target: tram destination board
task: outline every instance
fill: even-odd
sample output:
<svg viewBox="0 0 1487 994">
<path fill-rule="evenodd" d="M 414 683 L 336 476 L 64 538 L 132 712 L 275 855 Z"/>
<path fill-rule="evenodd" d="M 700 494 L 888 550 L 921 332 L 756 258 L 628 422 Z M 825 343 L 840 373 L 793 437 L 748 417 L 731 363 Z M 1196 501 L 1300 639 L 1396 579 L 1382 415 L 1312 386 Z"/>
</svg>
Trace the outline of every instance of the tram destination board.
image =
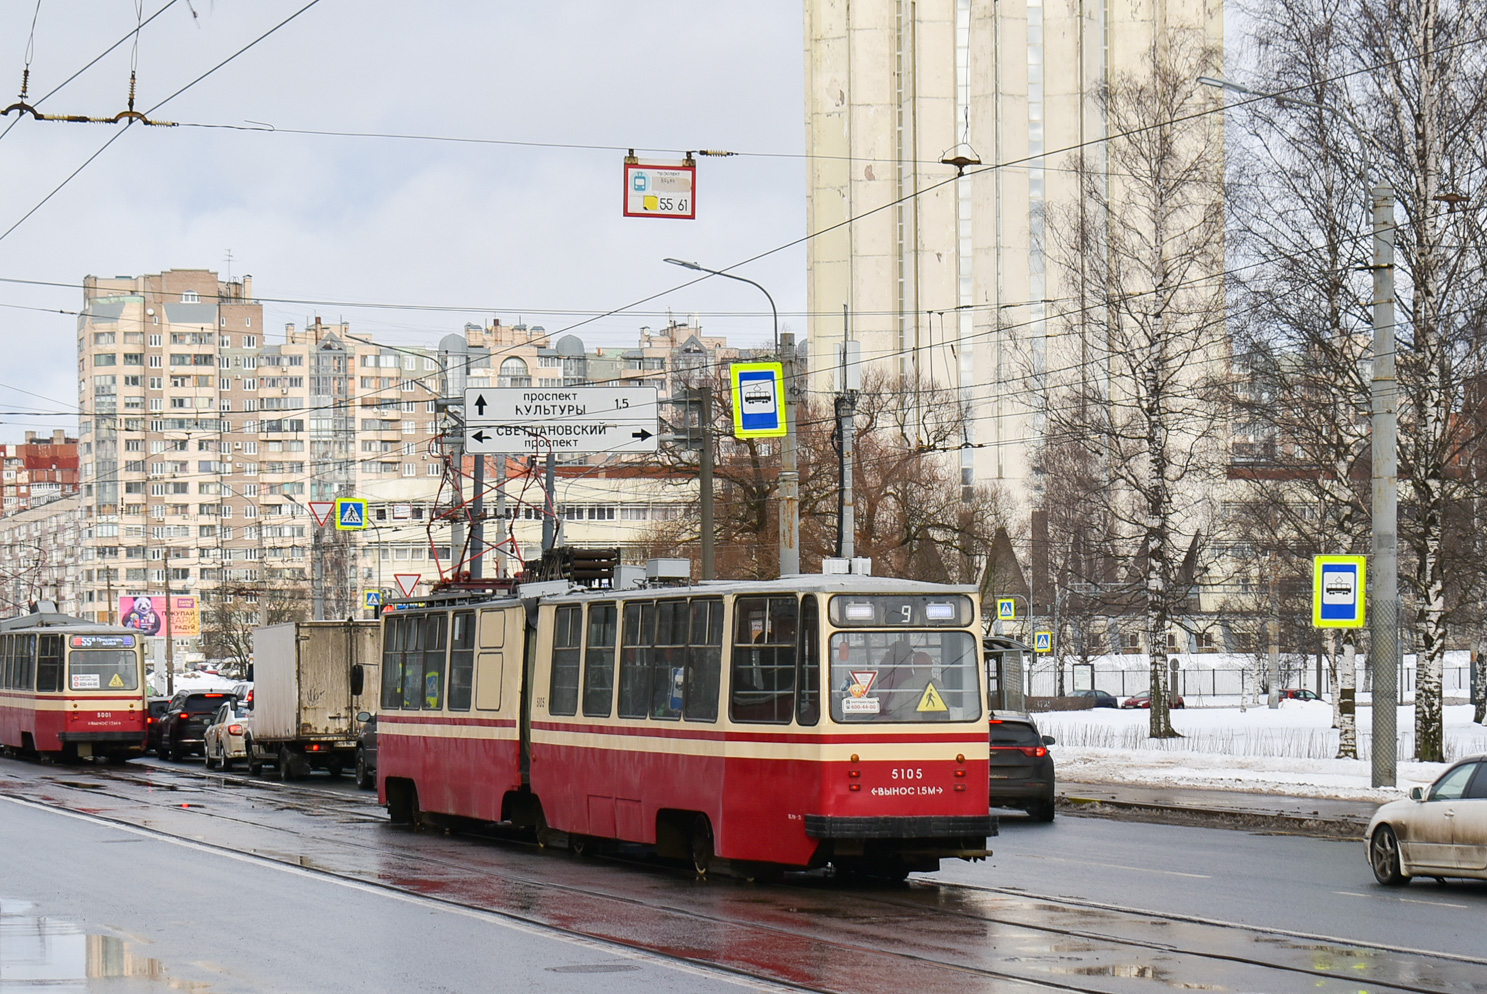
<svg viewBox="0 0 1487 994">
<path fill-rule="evenodd" d="M 545 452 L 634 454 L 658 451 L 658 389 L 653 386 L 623 387 L 576 386 L 557 388 L 468 388 L 464 395 L 465 447 L 469 453 L 522 453 Z"/>
</svg>

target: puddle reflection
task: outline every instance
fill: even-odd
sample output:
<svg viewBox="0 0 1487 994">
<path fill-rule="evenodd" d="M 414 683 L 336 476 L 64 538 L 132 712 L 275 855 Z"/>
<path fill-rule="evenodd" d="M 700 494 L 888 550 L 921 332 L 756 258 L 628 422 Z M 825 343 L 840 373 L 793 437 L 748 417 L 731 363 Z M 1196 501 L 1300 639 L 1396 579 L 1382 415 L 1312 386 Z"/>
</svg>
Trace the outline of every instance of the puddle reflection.
<svg viewBox="0 0 1487 994">
<path fill-rule="evenodd" d="M 89 982 L 96 979 L 133 978 L 165 981 L 166 973 L 157 959 L 137 955 L 129 942 L 115 936 L 88 933 L 72 922 L 30 914 L 32 903 L 0 897 L 0 979 L 5 990 L 35 988 L 51 991 L 87 991 L 93 988 Z"/>
</svg>

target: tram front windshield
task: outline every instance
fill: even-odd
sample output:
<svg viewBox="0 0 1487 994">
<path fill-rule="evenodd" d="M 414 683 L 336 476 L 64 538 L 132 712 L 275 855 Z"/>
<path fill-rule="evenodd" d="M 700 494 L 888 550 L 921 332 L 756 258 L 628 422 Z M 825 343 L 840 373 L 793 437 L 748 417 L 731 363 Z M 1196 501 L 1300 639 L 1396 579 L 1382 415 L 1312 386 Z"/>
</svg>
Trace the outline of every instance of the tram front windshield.
<svg viewBox="0 0 1487 994">
<path fill-rule="evenodd" d="M 829 649 L 832 717 L 838 722 L 961 722 L 978 720 L 982 717 L 977 640 L 966 631 L 900 629 L 891 631 L 846 631 L 832 634 Z"/>
<path fill-rule="evenodd" d="M 68 658 L 69 674 L 67 689 L 74 690 L 131 691 L 138 689 L 138 655 L 136 651 L 127 649 L 91 649 L 71 651 Z"/>
</svg>

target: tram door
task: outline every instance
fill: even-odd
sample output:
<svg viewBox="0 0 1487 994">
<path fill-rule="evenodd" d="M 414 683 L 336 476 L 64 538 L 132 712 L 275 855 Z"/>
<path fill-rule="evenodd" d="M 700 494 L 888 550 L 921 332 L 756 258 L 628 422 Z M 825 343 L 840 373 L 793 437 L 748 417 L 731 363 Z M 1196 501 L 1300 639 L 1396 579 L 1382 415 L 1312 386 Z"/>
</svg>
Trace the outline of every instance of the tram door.
<svg viewBox="0 0 1487 994">
<path fill-rule="evenodd" d="M 1025 711 L 1024 675 L 1026 662 L 1025 657 L 1033 650 L 1025 644 L 1003 636 L 988 636 L 983 639 L 983 654 L 987 672 L 988 708 L 992 711 Z"/>
</svg>

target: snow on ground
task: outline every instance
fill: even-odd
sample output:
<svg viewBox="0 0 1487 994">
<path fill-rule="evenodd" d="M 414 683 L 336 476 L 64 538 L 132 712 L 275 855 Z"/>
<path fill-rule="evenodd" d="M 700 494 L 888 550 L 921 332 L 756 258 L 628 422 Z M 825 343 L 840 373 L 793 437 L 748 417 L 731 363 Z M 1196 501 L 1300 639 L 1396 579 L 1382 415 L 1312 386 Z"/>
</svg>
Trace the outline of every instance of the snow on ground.
<svg viewBox="0 0 1487 994">
<path fill-rule="evenodd" d="M 1173 710 L 1173 726 L 1183 737 L 1158 741 L 1147 737 L 1147 711 L 1099 709 L 1035 715 L 1041 731 L 1057 740 L 1052 749 L 1061 781 L 1177 786 L 1383 801 L 1399 797 L 1413 785 L 1431 783 L 1446 765 L 1408 761 L 1414 752 L 1413 707 L 1402 707 L 1397 715 L 1400 740 L 1397 789 L 1371 788 L 1371 710 L 1363 707 L 1358 712 L 1360 760 L 1336 760 L 1338 732 L 1331 728 L 1332 705 L 1313 702 L 1287 701 L 1273 711 L 1264 706 Z M 1445 708 L 1446 752 L 1449 759 L 1487 752 L 1487 727 L 1472 723 L 1473 708 L 1464 704 Z"/>
</svg>

